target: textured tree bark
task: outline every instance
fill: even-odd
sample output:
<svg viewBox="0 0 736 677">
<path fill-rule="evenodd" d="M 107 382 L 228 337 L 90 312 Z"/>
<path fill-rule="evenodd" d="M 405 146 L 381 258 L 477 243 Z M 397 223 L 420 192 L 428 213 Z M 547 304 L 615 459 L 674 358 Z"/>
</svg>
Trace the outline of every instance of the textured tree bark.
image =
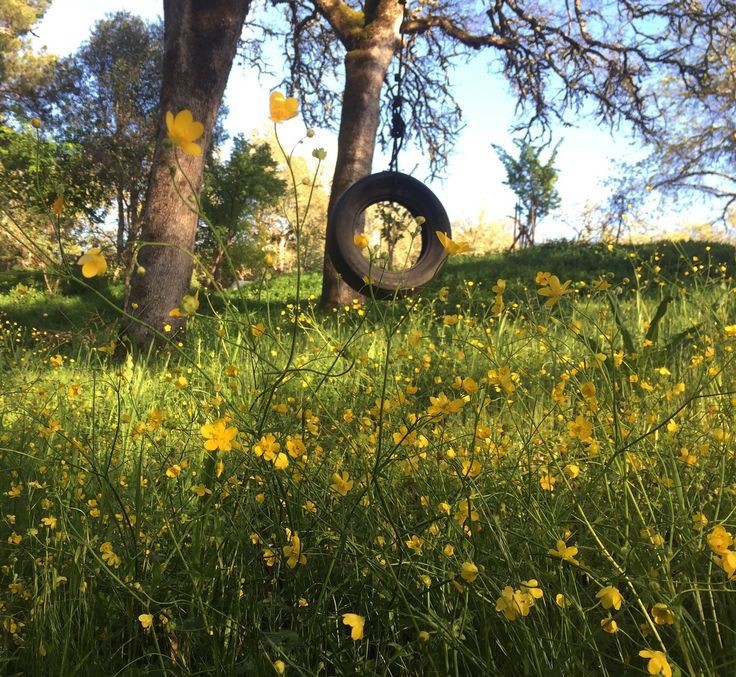
<svg viewBox="0 0 736 677">
<path fill-rule="evenodd" d="M 328 214 L 340 196 L 350 185 L 371 173 L 374 151 L 380 118 L 381 90 L 390 64 L 400 46 L 400 28 L 403 15 L 403 6 L 396 0 L 383 0 L 375 4 L 373 17 L 366 16 L 365 28 L 342 38 L 347 50 L 345 58 L 345 78 L 336 162 L 328 208 Z M 358 296 L 339 276 L 325 251 L 320 306 L 324 309 L 334 308 L 350 302 Z"/>
<path fill-rule="evenodd" d="M 126 328 L 126 333 L 141 348 L 154 341 L 155 333 L 169 323 L 175 331 L 182 329 L 184 320 L 169 317 L 169 311 L 180 304 L 182 297 L 189 291 L 193 267 L 193 253 L 197 224 L 196 201 L 201 187 L 205 157 L 245 19 L 252 0 L 164 0 L 165 25 L 163 74 L 158 137 L 143 215 L 138 262 L 144 272 L 134 275 L 127 311 L 137 319 Z M 190 156 L 166 143 L 165 112 L 170 111 L 175 114 L 187 107 L 196 119 L 204 124 L 204 135 L 199 141 L 203 151 L 201 156 Z"/>
</svg>

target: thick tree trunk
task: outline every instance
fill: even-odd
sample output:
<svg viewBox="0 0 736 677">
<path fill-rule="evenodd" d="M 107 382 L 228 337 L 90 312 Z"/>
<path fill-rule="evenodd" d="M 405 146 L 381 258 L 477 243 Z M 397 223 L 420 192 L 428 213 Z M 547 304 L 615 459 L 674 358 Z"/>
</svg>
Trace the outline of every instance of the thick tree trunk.
<svg viewBox="0 0 736 677">
<path fill-rule="evenodd" d="M 183 319 L 169 318 L 169 311 L 179 305 L 183 296 L 189 291 L 193 267 L 193 253 L 197 223 L 196 202 L 201 186 L 205 158 L 245 18 L 252 0 L 164 0 L 165 25 L 163 75 L 158 138 L 144 210 L 138 262 L 143 271 L 135 274 L 127 309 L 138 321 L 127 327 L 127 334 L 141 348 L 154 340 L 154 330 L 160 331 L 169 323 L 175 331 L 182 327 Z M 191 110 L 194 118 L 204 124 L 204 136 L 198 140 L 203 151 L 201 156 L 191 156 L 169 146 L 164 120 L 167 110 L 175 114 L 185 108 Z"/>
<path fill-rule="evenodd" d="M 403 11 L 402 4 L 393 0 L 378 3 L 375 17 L 361 32 L 362 37 L 349 46 L 345 58 L 345 79 L 336 163 L 328 208 L 328 214 L 340 196 L 350 185 L 371 173 L 374 151 L 380 118 L 381 92 L 388 68 L 400 45 L 400 28 Z M 352 301 L 358 295 L 342 281 L 325 250 L 322 291 L 320 306 L 326 310 Z"/>
</svg>

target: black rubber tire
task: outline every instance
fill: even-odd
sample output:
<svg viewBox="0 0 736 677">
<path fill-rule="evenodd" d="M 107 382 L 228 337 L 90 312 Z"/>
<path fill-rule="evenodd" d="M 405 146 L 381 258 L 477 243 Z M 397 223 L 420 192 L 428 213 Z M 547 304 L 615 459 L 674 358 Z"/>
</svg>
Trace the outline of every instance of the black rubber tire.
<svg viewBox="0 0 736 677">
<path fill-rule="evenodd" d="M 441 231 L 451 238 L 451 228 L 448 216 L 440 201 L 429 188 L 411 176 L 396 172 L 382 172 L 365 177 L 352 185 L 339 197 L 328 219 L 327 234 L 327 251 L 335 268 L 349 286 L 362 294 L 380 299 L 387 299 L 408 294 L 423 287 L 433 280 L 443 266 L 447 255 L 435 231 Z M 371 268 L 368 261 L 354 243 L 362 213 L 370 206 L 380 202 L 396 203 L 407 209 L 415 218 L 421 216 L 425 219 L 421 227 L 421 249 L 419 257 L 414 266 L 403 271 L 385 271 L 375 265 Z M 371 284 L 366 284 L 365 279 L 371 276 Z"/>
</svg>

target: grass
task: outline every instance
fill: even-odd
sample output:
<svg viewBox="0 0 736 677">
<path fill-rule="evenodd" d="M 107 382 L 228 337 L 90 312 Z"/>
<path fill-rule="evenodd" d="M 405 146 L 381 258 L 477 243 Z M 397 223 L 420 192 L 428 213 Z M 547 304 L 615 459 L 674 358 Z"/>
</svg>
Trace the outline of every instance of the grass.
<svg viewBox="0 0 736 677">
<path fill-rule="evenodd" d="M 108 313 L 81 294 L 49 298 L 9 283 L 0 301 L 6 319 L 0 334 L 0 615 L 0 663 L 4 675 L 238 675 L 476 675 L 642 675 L 668 665 L 675 674 L 730 675 L 736 670 L 733 541 L 735 500 L 736 326 L 732 252 L 693 244 L 668 252 L 554 245 L 502 258 L 455 261 L 433 287 L 414 300 L 346 308 L 324 318 L 308 300 L 295 305 L 288 276 L 246 291 L 249 319 L 218 296 L 193 319 L 183 345 L 150 357 L 110 362 Z M 541 270 L 575 282 L 548 308 L 534 278 Z M 508 280 L 501 310 L 490 288 L 499 277 Z M 307 277 L 305 298 L 319 290 Z"/>
</svg>

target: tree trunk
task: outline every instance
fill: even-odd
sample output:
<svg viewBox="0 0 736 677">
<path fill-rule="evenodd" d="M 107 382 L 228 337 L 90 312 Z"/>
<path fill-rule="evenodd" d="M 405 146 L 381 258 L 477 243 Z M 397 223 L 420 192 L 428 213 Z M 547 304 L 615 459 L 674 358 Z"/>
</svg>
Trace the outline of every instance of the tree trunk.
<svg viewBox="0 0 736 677">
<path fill-rule="evenodd" d="M 403 6 L 397 1 L 386 1 L 378 3 L 375 17 L 361 32 L 362 37 L 349 46 L 345 56 L 345 78 L 336 162 L 328 208 L 329 214 L 336 201 L 350 185 L 371 173 L 374 151 L 380 118 L 381 92 L 388 68 L 400 45 L 400 27 L 403 14 Z M 327 309 L 351 302 L 357 295 L 339 276 L 325 251 L 320 307 Z"/>
<path fill-rule="evenodd" d="M 169 323 L 175 331 L 183 327 L 183 319 L 169 317 L 169 311 L 179 305 L 183 296 L 189 291 L 193 267 L 193 252 L 197 225 L 196 200 L 200 192 L 205 158 L 244 22 L 252 0 L 164 0 L 165 23 L 163 73 L 158 135 L 144 211 L 138 262 L 143 270 L 134 275 L 127 311 L 139 320 L 127 328 L 128 335 L 140 347 L 144 347 Z M 186 107 L 204 126 L 204 135 L 197 141 L 202 147 L 202 156 L 190 156 L 166 143 L 165 113 L 170 110 L 174 115 Z"/>
<path fill-rule="evenodd" d="M 126 220 L 124 198 L 122 189 L 118 187 L 116 196 L 118 212 L 118 220 L 116 240 L 116 251 L 119 263 L 123 264 L 123 253 L 125 246 Z"/>
</svg>

